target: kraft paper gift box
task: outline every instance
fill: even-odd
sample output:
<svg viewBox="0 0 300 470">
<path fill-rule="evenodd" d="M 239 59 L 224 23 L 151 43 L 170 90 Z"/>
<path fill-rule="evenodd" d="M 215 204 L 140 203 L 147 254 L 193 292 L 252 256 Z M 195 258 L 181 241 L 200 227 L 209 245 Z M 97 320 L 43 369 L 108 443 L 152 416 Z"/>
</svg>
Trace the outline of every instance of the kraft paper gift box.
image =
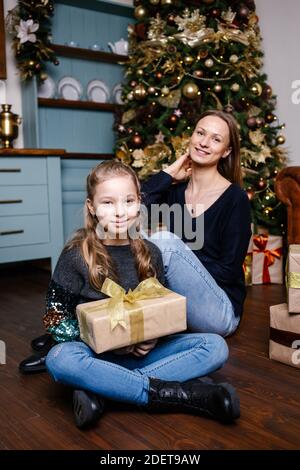
<svg viewBox="0 0 300 470">
<path fill-rule="evenodd" d="M 287 287 L 288 307 L 289 313 L 300 313 L 300 245 L 293 244 L 289 246 L 286 281 Z M 300 322 L 300 316 L 299 319 Z"/>
<path fill-rule="evenodd" d="M 300 368 L 300 349 L 296 349 L 300 347 L 300 315 L 289 314 L 287 304 L 285 303 L 270 307 L 270 331 L 269 354 L 270 359 L 278 361 L 297 368 Z"/>
<path fill-rule="evenodd" d="M 144 341 L 153 339 L 179 332 L 186 329 L 186 298 L 162 286 L 156 278 L 152 277 L 141 282 L 133 291 L 129 290 L 127 294 L 123 288 L 109 278 L 105 279 L 101 291 L 111 298 L 80 304 L 75 308 L 79 324 L 81 339 L 91 347 L 97 354 L 107 351 L 124 347 Z"/>
<path fill-rule="evenodd" d="M 265 234 L 253 235 L 253 252 L 252 275 L 252 284 L 283 284 L 283 270 L 282 243 L 282 237 Z"/>
</svg>

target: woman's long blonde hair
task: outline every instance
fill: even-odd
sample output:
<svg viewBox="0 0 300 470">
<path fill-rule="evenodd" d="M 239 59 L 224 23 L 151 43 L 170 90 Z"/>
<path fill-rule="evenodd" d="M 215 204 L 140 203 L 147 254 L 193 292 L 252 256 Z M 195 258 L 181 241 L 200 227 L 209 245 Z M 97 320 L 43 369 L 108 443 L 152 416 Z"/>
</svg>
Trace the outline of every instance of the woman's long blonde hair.
<svg viewBox="0 0 300 470">
<path fill-rule="evenodd" d="M 67 244 L 65 249 L 72 249 L 75 245 L 79 247 L 82 255 L 88 267 L 90 283 L 94 289 L 100 291 L 105 278 L 108 277 L 118 282 L 119 281 L 113 261 L 101 239 L 98 236 L 96 231 L 98 219 L 90 213 L 86 199 L 84 210 L 84 227 L 78 230 Z M 140 183 L 135 172 L 128 166 L 117 160 L 110 161 L 101 163 L 95 167 L 87 177 L 87 199 L 93 201 L 98 184 L 111 178 L 118 176 L 130 177 L 134 183 L 139 201 L 141 197 Z M 156 271 L 151 260 L 151 253 L 148 246 L 142 238 L 133 238 L 129 237 L 130 245 L 135 261 L 139 282 L 152 276 L 156 276 Z M 137 221 L 137 230 L 139 230 L 139 221 Z"/>
</svg>

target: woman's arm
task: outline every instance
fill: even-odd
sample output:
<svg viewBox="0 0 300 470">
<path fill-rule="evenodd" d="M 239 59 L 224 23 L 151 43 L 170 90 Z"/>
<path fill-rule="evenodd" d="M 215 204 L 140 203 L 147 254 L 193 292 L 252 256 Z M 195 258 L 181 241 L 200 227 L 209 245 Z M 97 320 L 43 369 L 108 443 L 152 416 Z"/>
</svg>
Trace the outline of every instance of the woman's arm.
<svg viewBox="0 0 300 470">
<path fill-rule="evenodd" d="M 214 278 L 217 281 L 227 284 L 233 284 L 240 275 L 240 273 L 247 251 L 251 234 L 251 213 L 250 204 L 247 196 L 245 192 L 236 202 L 232 208 L 229 216 L 222 223 L 223 227 L 220 236 L 222 251 L 221 255 L 218 260 L 211 263 L 208 268 L 210 273 Z"/>
<path fill-rule="evenodd" d="M 47 331 L 52 335 L 56 342 L 61 342 L 78 340 L 80 336 L 79 328 L 75 312 L 80 296 L 79 294 L 84 281 L 78 269 L 76 260 L 79 254 L 77 248 L 69 250 L 64 250 L 60 257 L 51 280 L 49 286 L 46 298 L 46 311 L 43 320 L 44 325 Z"/>
</svg>

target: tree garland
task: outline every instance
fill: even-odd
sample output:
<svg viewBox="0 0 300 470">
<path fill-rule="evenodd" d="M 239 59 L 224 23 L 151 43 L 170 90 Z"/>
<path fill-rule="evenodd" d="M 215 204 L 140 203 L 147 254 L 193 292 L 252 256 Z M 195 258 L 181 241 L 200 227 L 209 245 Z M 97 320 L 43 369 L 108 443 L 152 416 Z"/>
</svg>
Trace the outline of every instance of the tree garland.
<svg viewBox="0 0 300 470">
<path fill-rule="evenodd" d="M 6 29 L 13 37 L 13 47 L 17 63 L 17 66 L 20 71 L 21 79 L 25 81 L 32 79 L 35 75 L 40 82 L 44 81 L 48 76 L 46 72 L 46 63 L 51 62 L 57 66 L 59 62 L 51 46 L 51 18 L 54 13 L 54 5 L 52 0 L 38 0 L 24 1 L 20 0 L 14 9 L 9 11 L 6 18 Z"/>
</svg>

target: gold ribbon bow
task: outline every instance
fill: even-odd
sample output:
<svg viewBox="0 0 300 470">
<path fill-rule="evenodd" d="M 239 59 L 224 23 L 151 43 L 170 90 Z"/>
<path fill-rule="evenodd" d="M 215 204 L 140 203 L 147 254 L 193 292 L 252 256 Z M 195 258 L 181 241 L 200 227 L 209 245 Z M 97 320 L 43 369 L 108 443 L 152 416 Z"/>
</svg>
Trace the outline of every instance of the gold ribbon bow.
<svg viewBox="0 0 300 470">
<path fill-rule="evenodd" d="M 110 318 L 110 323 L 112 331 L 119 325 L 125 329 L 128 327 L 125 314 L 125 310 L 129 311 L 129 315 L 131 330 L 131 338 L 132 344 L 143 341 L 144 337 L 144 324 L 142 307 L 138 303 L 139 300 L 161 297 L 171 292 L 166 288 L 154 277 L 151 277 L 139 283 L 137 287 L 133 290 L 129 289 L 128 294 L 119 284 L 108 278 L 106 278 L 102 286 L 101 292 L 111 297 L 106 305 Z"/>
</svg>

